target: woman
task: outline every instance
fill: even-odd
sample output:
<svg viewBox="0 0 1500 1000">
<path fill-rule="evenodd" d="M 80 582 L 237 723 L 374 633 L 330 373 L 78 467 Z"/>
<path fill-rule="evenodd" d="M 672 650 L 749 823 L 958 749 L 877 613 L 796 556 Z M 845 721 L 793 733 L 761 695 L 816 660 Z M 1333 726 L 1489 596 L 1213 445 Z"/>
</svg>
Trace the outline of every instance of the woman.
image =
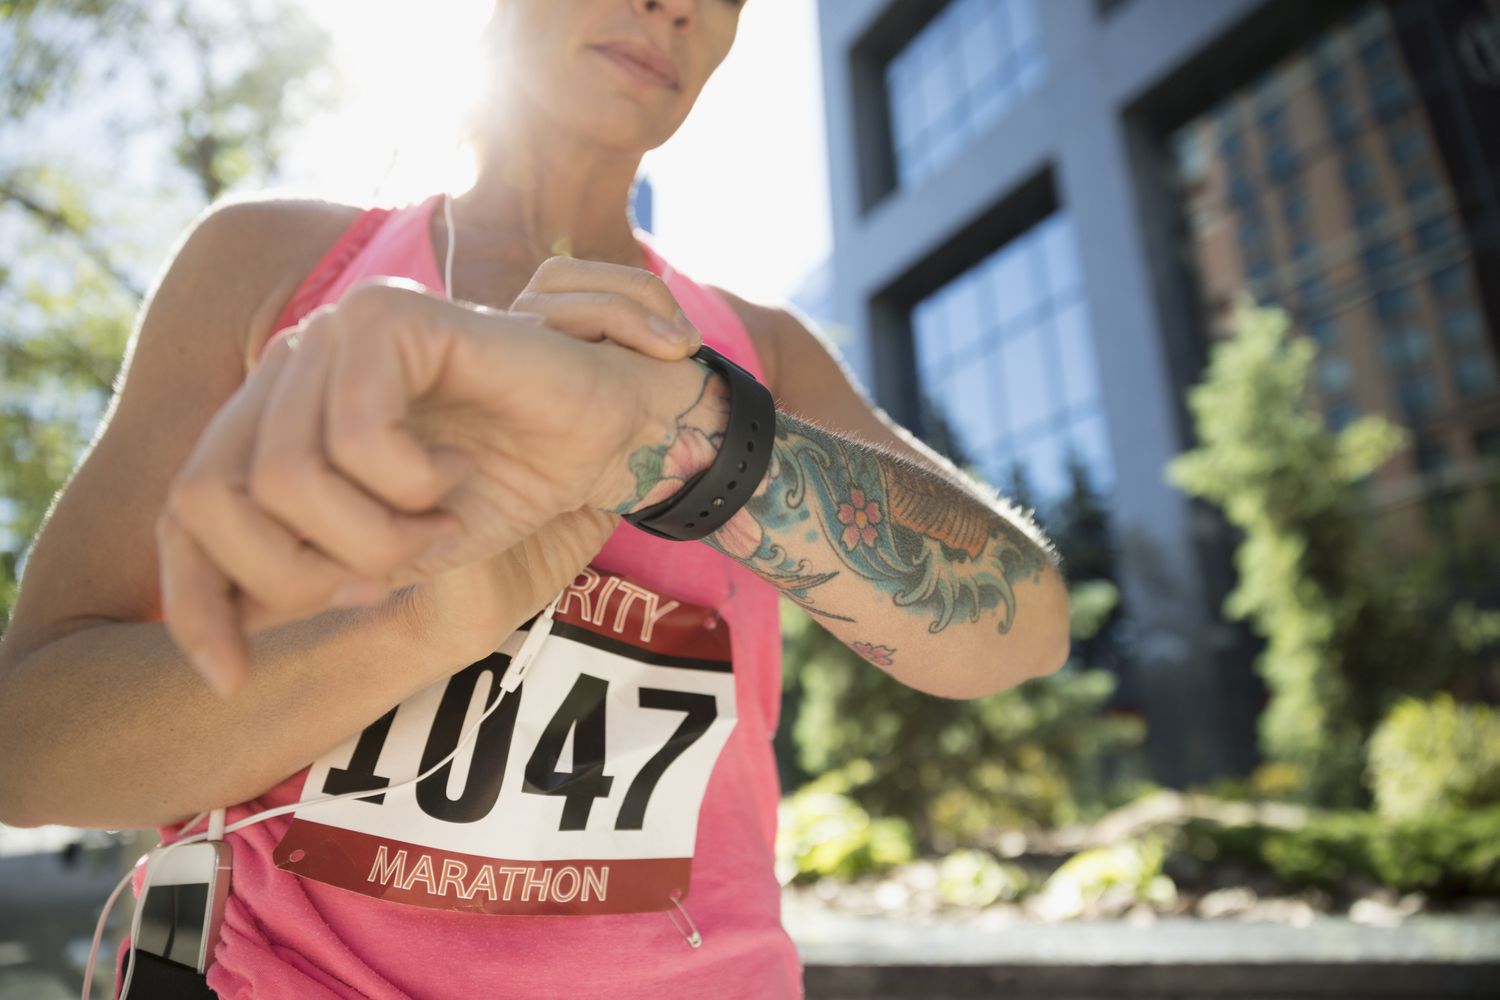
<svg viewBox="0 0 1500 1000">
<path fill-rule="evenodd" d="M 149 300 L 105 425 L 38 537 L 0 658 L 0 731 L 10 766 L 0 800 L 6 822 L 173 828 L 197 811 L 233 803 L 228 820 L 339 791 L 370 795 L 233 832 L 232 896 L 206 983 L 221 997 L 801 996 L 800 964 L 782 927 L 772 862 L 778 789 L 770 747 L 780 695 L 777 603 L 782 593 L 804 604 L 859 653 L 911 686 L 949 697 L 978 697 L 1057 667 L 1067 655 L 1067 602 L 1055 555 L 1024 516 L 967 486 L 962 476 L 875 411 L 797 318 L 691 282 L 630 228 L 625 206 L 641 155 L 672 135 L 731 46 L 743 4 L 732 0 L 498 0 L 489 43 L 502 69 L 480 127 L 478 182 L 450 204 L 441 195 L 391 212 L 269 200 L 217 209 L 189 235 Z M 315 429 L 348 383 L 306 378 L 310 362 L 356 346 L 386 366 L 378 396 L 401 409 L 414 368 L 428 362 L 456 394 L 422 415 L 455 462 L 441 486 L 478 497 L 475 482 L 546 502 L 489 505 L 456 536 L 436 499 L 374 488 Z M 722 439 L 713 378 L 688 360 L 700 337 L 770 387 L 779 401 L 774 462 L 750 505 L 705 544 L 669 542 L 618 525 L 618 516 L 657 498 L 702 464 Z M 404 794 L 381 792 L 443 756 L 499 688 L 519 629 L 557 594 L 550 648 L 582 650 L 544 663 L 502 701 L 468 758 Z M 181 623 L 209 621 L 218 594 L 202 580 L 231 582 L 242 612 L 263 624 L 316 615 L 255 633 L 241 664 Z M 380 503 L 402 542 L 448 540 L 446 563 L 422 562 L 410 547 L 373 556 L 348 529 Z M 445 303 L 439 296 L 535 314 L 545 326 Z M 678 338 L 650 331 L 680 308 L 695 329 Z M 382 275 L 414 280 L 437 294 L 361 285 Z M 161 622 L 165 608 L 191 660 Z"/>
</svg>

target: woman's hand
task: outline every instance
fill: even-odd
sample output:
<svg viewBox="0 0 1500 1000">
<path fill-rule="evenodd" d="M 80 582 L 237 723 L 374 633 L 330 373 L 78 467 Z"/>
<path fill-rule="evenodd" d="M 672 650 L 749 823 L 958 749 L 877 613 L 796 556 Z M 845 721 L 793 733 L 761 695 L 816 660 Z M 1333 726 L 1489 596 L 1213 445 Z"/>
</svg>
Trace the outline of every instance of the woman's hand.
<svg viewBox="0 0 1500 1000">
<path fill-rule="evenodd" d="M 424 644 L 459 668 L 489 655 L 534 611 L 544 606 L 558 591 L 574 581 L 580 571 L 598 554 L 621 519 L 618 515 L 586 508 L 560 515 L 533 534 L 495 556 L 458 566 L 390 594 L 385 601 L 390 614 L 420 637 Z"/>
<path fill-rule="evenodd" d="M 221 694 L 235 689 L 248 672 L 243 635 L 335 607 L 381 603 L 393 587 L 421 582 L 467 562 L 486 561 L 414 595 L 422 621 L 464 589 L 511 583 L 542 565 L 553 567 L 537 607 L 584 566 L 608 535 L 595 498 L 619 484 L 618 457 L 642 430 L 651 390 L 624 359 L 642 356 L 607 345 L 583 345 L 535 323 L 556 324 L 573 338 L 606 338 L 677 360 L 696 350 L 698 339 L 648 339 L 649 318 L 675 315 L 676 303 L 656 276 L 634 269 L 556 257 L 546 262 L 517 300 L 533 317 L 456 306 L 409 288 L 372 284 L 311 315 L 293 335 L 272 346 L 259 366 L 215 417 L 173 483 L 158 528 L 164 610 L 170 632 L 195 665 Z M 470 617 L 479 646 L 493 639 L 493 624 L 479 614 Z M 424 557 L 435 542 L 450 541 L 446 558 Z M 461 634 L 456 644 L 467 646 L 467 629 L 451 621 L 441 627 Z M 528 549 L 507 550 L 539 533 Z"/>
</svg>

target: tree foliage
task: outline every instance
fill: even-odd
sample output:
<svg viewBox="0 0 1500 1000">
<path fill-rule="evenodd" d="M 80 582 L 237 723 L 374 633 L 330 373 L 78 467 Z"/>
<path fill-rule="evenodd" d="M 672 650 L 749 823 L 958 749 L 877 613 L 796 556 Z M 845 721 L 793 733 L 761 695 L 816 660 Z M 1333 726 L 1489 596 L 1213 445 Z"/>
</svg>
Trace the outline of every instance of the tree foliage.
<svg viewBox="0 0 1500 1000">
<path fill-rule="evenodd" d="M 9 618 L 26 549 L 104 413 L 135 316 L 153 271 L 176 236 L 204 207 L 232 189 L 261 185 L 274 178 L 278 159 L 304 108 L 334 90 L 325 66 L 328 39 L 291 0 L 254 0 L 231 4 L 207 0 L 0 0 L 0 67 L 8 84 L 0 111 L 0 235 L 8 252 L 0 261 L 0 627 Z"/>
<path fill-rule="evenodd" d="M 1364 800 L 1364 743 L 1373 729 L 1399 696 L 1429 694 L 1472 661 L 1442 622 L 1448 613 L 1433 602 L 1429 581 L 1392 561 L 1363 515 L 1365 481 L 1410 441 L 1405 431 L 1376 416 L 1365 416 L 1336 433 L 1329 431 L 1306 390 L 1316 348 L 1308 339 L 1288 340 L 1288 323 L 1280 311 L 1240 308 L 1233 338 L 1214 345 L 1207 371 L 1188 398 L 1200 445 L 1173 460 L 1166 473 L 1173 484 L 1220 507 L 1243 536 L 1235 557 L 1239 580 L 1223 606 L 1229 618 L 1248 619 L 1267 644 L 1257 663 L 1272 698 L 1260 721 L 1261 744 L 1268 757 L 1297 766 L 1309 799 L 1332 805 L 1350 805 Z"/>
<path fill-rule="evenodd" d="M 1379 813 L 1389 818 L 1406 819 L 1500 805 L 1500 713 L 1483 704 L 1458 704 L 1445 691 L 1429 701 L 1407 699 L 1397 704 L 1371 736 L 1369 747 L 1369 772 Z"/>
</svg>

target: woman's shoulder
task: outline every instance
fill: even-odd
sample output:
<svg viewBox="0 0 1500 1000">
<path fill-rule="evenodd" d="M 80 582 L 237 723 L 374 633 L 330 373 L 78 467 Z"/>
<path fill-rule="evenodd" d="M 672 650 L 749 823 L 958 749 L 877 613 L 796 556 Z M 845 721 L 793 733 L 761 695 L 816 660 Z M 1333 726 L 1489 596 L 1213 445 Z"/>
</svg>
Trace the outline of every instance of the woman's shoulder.
<svg viewBox="0 0 1500 1000">
<path fill-rule="evenodd" d="M 237 305 L 243 321 L 240 325 L 241 356 L 245 358 L 247 372 L 280 312 L 304 278 L 352 224 L 367 211 L 367 207 L 275 192 L 225 199 L 208 208 L 193 227 L 182 254 L 191 252 L 192 260 L 184 263 L 207 274 L 206 284 Z"/>
</svg>

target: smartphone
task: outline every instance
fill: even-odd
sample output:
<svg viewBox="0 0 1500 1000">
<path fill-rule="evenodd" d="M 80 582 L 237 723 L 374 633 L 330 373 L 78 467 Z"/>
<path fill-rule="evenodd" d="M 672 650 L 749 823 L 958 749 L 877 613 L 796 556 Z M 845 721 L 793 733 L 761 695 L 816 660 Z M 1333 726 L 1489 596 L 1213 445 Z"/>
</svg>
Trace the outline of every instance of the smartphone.
<svg viewBox="0 0 1500 1000">
<path fill-rule="evenodd" d="M 232 855 L 231 847 L 223 841 L 209 841 L 185 845 L 152 857 L 148 864 L 144 895 L 137 903 L 141 910 L 140 932 L 135 942 L 136 949 L 203 973 L 210 963 L 222 924 L 229 890 Z"/>
</svg>

